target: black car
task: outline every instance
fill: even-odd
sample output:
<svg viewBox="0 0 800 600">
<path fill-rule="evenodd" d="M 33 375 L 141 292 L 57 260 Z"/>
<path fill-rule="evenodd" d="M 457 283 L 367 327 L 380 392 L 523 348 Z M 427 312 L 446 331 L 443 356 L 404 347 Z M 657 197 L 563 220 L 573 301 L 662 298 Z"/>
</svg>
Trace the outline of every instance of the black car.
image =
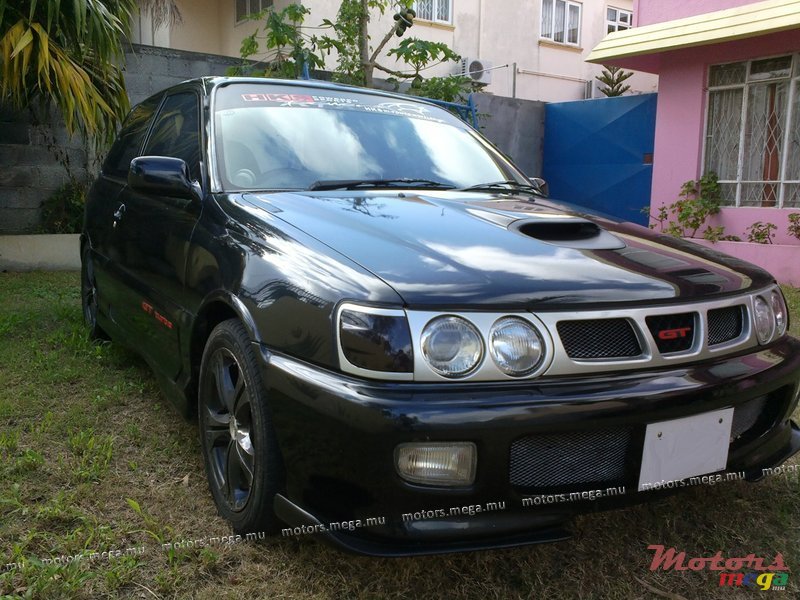
<svg viewBox="0 0 800 600">
<path fill-rule="evenodd" d="M 774 278 L 759 268 L 692 244 L 546 198 L 540 181 L 530 180 L 474 129 L 432 103 L 390 93 L 315 82 L 203 77 L 151 96 L 132 110 L 89 195 L 82 242 L 83 309 L 92 335 L 128 345 L 144 356 L 170 399 L 186 416 L 197 415 L 210 488 L 219 511 L 239 534 L 282 530 L 285 535 L 315 533 L 353 551 L 387 556 L 515 545 L 564 538 L 571 515 L 639 501 L 668 490 L 732 477 L 756 480 L 800 450 L 800 429 L 790 420 L 800 393 L 800 342 L 787 335 L 788 310 Z"/>
</svg>

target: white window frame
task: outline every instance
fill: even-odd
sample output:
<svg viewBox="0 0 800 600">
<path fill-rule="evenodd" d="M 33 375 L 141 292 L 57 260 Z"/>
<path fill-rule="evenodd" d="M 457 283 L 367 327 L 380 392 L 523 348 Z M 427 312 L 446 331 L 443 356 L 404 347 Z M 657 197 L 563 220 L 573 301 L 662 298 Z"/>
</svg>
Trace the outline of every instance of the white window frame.
<svg viewBox="0 0 800 600">
<path fill-rule="evenodd" d="M 234 0 L 234 17 L 235 25 L 241 24 L 247 21 L 247 16 L 261 11 L 274 6 L 274 0 L 244 0 L 246 7 L 246 12 L 240 16 L 237 11 L 238 0 Z"/>
<path fill-rule="evenodd" d="M 432 19 L 425 19 L 418 17 L 421 21 L 443 24 L 448 25 L 453 25 L 453 0 L 428 0 L 432 5 Z M 446 4 L 447 6 L 449 18 L 447 20 L 439 19 L 437 17 L 440 5 Z M 413 5 L 415 11 L 419 16 L 419 11 L 418 7 L 419 1 L 415 1 Z"/>
<path fill-rule="evenodd" d="M 633 16 L 633 12 L 625 9 L 621 9 L 610 5 L 606 7 L 606 25 L 607 23 L 606 32 L 609 33 L 619 31 L 623 31 L 632 28 Z M 608 11 L 610 10 L 616 11 L 616 20 L 612 20 L 608 19 Z M 620 15 L 624 14 L 628 16 L 628 23 L 626 23 L 620 19 Z M 613 28 L 610 32 L 609 28 Z"/>
<path fill-rule="evenodd" d="M 580 47 L 581 39 L 581 33 L 583 16 L 582 3 L 571 0 L 542 0 L 541 5 L 541 13 L 542 17 L 540 25 L 540 37 L 556 44 L 562 44 L 566 46 L 576 47 Z M 556 3 L 562 1 L 565 3 L 564 18 L 564 41 L 559 41 L 555 40 L 556 22 Z M 578 11 L 578 15 L 577 38 L 575 42 L 568 41 L 569 30 L 568 27 L 570 7 L 577 7 Z M 550 26 L 550 34 L 547 35 L 544 25 L 544 6 L 546 2 L 552 4 Z"/>
<path fill-rule="evenodd" d="M 756 58 L 749 60 L 718 63 L 709 66 L 706 72 L 707 79 L 705 116 L 704 120 L 702 162 L 704 172 L 706 167 L 710 112 L 710 96 L 714 91 L 736 89 L 742 89 L 742 109 L 740 121 L 738 161 L 736 180 L 720 179 L 719 184 L 731 184 L 736 186 L 735 204 L 722 204 L 729 207 L 741 207 L 742 195 L 742 186 L 747 184 L 774 183 L 779 189 L 774 207 L 762 207 L 780 209 L 784 208 L 784 201 L 787 184 L 800 184 L 800 180 L 786 178 L 786 171 L 788 167 L 789 150 L 793 119 L 800 118 L 800 115 L 794 115 L 795 96 L 800 85 L 800 53 L 792 54 L 789 75 L 773 79 L 769 81 L 788 81 L 789 87 L 787 98 L 785 129 L 781 143 L 781 157 L 777 179 L 773 181 L 743 179 L 747 128 L 746 124 L 748 112 L 749 87 L 764 81 L 751 79 L 751 71 L 752 63 L 787 56 L 787 52 L 776 55 Z M 711 68 L 727 64 L 738 64 L 745 63 L 745 79 L 743 83 L 715 86 L 710 85 Z M 786 208 L 796 210 L 797 206 Z M 758 208 L 751 206 L 746 206 L 746 208 Z"/>
</svg>

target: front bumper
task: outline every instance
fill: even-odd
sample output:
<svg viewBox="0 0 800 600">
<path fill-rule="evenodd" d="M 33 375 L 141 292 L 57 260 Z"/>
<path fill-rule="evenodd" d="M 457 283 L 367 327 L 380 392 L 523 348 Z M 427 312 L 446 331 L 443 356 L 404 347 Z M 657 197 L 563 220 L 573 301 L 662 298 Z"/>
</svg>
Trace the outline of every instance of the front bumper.
<svg viewBox="0 0 800 600">
<path fill-rule="evenodd" d="M 734 424 L 742 431 L 730 444 L 726 471 L 743 473 L 749 482 L 762 478 L 765 469 L 775 467 L 800 450 L 800 430 L 789 418 L 797 406 L 800 381 L 800 341 L 788 337 L 760 351 L 677 368 L 602 376 L 506 383 L 438 384 L 369 382 L 342 375 L 260 349 L 272 416 L 287 475 L 285 494 L 275 497 L 275 511 L 289 526 L 310 529 L 348 550 L 375 555 L 426 554 L 518 545 L 569 538 L 567 525 L 574 514 L 640 502 L 661 495 L 662 491 L 636 492 L 646 424 L 734 407 Z M 394 448 L 401 443 L 418 441 L 474 441 L 479 452 L 475 484 L 465 488 L 446 489 L 410 484 L 399 477 L 394 466 Z M 564 473 L 579 461 L 596 460 L 598 479 L 590 481 L 536 481 L 512 484 L 512 443 L 523 439 L 572 440 L 577 435 L 587 443 L 582 456 L 564 456 Z M 624 432 L 626 446 L 617 448 L 617 470 L 600 468 L 610 452 L 592 455 L 593 432 Z M 533 497 L 608 488 L 624 486 L 625 493 L 598 499 L 529 505 Z M 435 510 L 503 502 L 505 509 L 442 517 Z M 568 443 L 552 456 L 555 462 L 578 445 Z M 431 516 L 414 520 L 402 516 L 421 512 Z M 356 526 L 381 517 L 385 521 L 365 527 Z"/>
</svg>

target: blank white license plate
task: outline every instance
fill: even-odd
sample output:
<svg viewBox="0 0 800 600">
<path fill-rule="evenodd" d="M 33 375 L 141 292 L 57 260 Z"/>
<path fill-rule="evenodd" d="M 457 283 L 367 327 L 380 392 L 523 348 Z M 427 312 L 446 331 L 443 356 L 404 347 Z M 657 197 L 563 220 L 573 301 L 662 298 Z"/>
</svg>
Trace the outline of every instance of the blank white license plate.
<svg viewBox="0 0 800 600">
<path fill-rule="evenodd" d="M 653 489 L 653 484 L 658 484 L 657 489 L 665 482 L 678 480 L 724 470 L 727 462 L 733 414 L 734 408 L 730 408 L 673 420 L 649 424 L 646 429 L 638 490 Z"/>
</svg>

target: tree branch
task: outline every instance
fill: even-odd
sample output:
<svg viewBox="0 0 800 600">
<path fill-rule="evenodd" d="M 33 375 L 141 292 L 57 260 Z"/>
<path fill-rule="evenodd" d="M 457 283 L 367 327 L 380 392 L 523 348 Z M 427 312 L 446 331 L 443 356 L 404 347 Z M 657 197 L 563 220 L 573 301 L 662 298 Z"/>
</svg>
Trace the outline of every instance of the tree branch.
<svg viewBox="0 0 800 600">
<path fill-rule="evenodd" d="M 373 53 L 369 58 L 368 63 L 374 63 L 380 53 L 391 39 L 395 32 L 397 28 L 397 24 L 395 24 L 385 36 Z"/>
<path fill-rule="evenodd" d="M 418 75 L 415 73 L 404 73 L 386 68 L 377 63 L 372 63 L 373 67 L 396 77 L 404 78 L 408 79 L 410 78 L 414 78 Z"/>
</svg>

